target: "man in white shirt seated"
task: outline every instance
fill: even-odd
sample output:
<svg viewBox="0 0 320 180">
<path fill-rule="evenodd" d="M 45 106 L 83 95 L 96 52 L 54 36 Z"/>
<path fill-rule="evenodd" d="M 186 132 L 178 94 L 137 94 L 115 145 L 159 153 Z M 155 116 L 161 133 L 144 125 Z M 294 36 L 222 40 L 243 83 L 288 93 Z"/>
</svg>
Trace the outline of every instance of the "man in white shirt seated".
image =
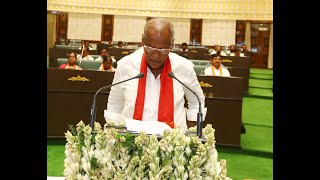
<svg viewBox="0 0 320 180">
<path fill-rule="evenodd" d="M 244 55 L 245 54 L 241 53 L 241 51 L 238 47 L 234 45 L 230 45 L 230 56 L 233 56 L 244 57 Z"/>
<path fill-rule="evenodd" d="M 212 55 L 213 54 L 220 54 L 222 56 L 226 56 L 227 54 L 226 53 L 222 51 L 222 47 L 223 46 L 217 45 L 216 44 L 215 49 L 213 52 L 212 50 L 210 54 Z"/>
<path fill-rule="evenodd" d="M 103 61 L 103 56 L 105 56 L 109 55 L 109 51 L 107 46 L 102 46 L 100 49 L 100 56 L 95 59 L 95 60 L 102 61 Z M 113 63 L 114 62 L 115 64 L 116 60 L 115 59 L 111 57 Z"/>
<path fill-rule="evenodd" d="M 211 65 L 204 70 L 204 75 L 211 76 L 219 76 L 230 77 L 230 72 L 226 68 L 222 66 L 222 59 L 220 54 L 212 54 L 211 57 L 210 63 Z"/>
<path fill-rule="evenodd" d="M 77 59 L 86 60 L 94 60 L 94 58 L 93 57 L 89 55 L 89 48 L 86 46 L 85 45 L 82 51 L 81 49 L 81 54 L 79 54 L 77 55 Z"/>
<path fill-rule="evenodd" d="M 89 50 L 93 50 L 93 47 L 91 46 L 89 41 L 82 40 L 81 43 L 80 47 L 79 48 L 80 51 L 84 45 L 85 46 L 89 47 Z"/>
<path fill-rule="evenodd" d="M 160 18 L 155 18 L 148 21 L 145 26 L 142 41 L 142 47 L 133 53 L 124 57 L 118 61 L 118 65 L 114 75 L 113 83 L 115 83 L 131 78 L 142 72 L 145 75 L 139 79 L 135 79 L 116 85 L 112 87 L 108 98 L 107 109 L 103 112 L 106 122 L 123 123 L 126 118 L 145 121 L 157 121 L 164 122 L 172 128 L 180 128 L 185 129 L 196 125 L 197 115 L 199 108 L 199 103 L 196 96 L 179 82 L 168 75 L 170 72 L 174 72 L 175 77 L 192 89 L 198 96 L 202 105 L 203 121 L 207 111 L 205 107 L 205 98 L 199 83 L 195 72 L 193 68 L 193 63 L 185 58 L 170 52 L 174 42 L 174 32 L 173 25 L 167 20 Z M 185 108 L 185 96 L 188 103 L 188 109 Z"/>
</svg>

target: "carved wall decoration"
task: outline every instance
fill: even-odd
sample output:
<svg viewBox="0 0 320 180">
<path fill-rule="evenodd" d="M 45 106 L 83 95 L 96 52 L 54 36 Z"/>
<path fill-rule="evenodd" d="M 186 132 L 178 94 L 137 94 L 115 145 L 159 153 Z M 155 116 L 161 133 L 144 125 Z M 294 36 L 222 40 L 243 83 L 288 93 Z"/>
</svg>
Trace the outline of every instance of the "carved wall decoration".
<svg viewBox="0 0 320 180">
<path fill-rule="evenodd" d="M 113 39 L 113 32 L 114 16 L 112 15 L 102 15 L 102 35 L 101 40 L 104 41 L 112 41 Z"/>
<path fill-rule="evenodd" d="M 202 36 L 201 38 L 202 34 L 202 24 L 203 20 L 201 19 L 191 19 L 190 36 L 190 42 L 193 44 L 200 44 L 201 46 Z"/>
<path fill-rule="evenodd" d="M 65 40 L 67 39 L 68 17 L 68 13 L 60 12 L 57 14 L 56 25 L 56 42 L 66 41 Z"/>
</svg>

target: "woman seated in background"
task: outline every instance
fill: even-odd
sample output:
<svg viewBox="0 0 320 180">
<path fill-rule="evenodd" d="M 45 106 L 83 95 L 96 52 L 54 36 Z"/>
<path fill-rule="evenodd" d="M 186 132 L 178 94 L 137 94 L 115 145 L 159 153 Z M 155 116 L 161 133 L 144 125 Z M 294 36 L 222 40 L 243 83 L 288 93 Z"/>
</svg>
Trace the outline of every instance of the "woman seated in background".
<svg viewBox="0 0 320 180">
<path fill-rule="evenodd" d="M 63 64 L 58 68 L 61 69 L 69 69 L 82 70 L 82 68 L 76 64 L 77 58 L 77 54 L 73 51 L 69 53 L 68 56 L 68 63 L 64 64 Z"/>
<path fill-rule="evenodd" d="M 98 69 L 100 71 L 105 71 L 114 72 L 116 69 L 112 67 L 112 60 L 110 56 L 108 55 L 104 56 L 101 57 L 103 57 L 103 61 L 101 65 Z"/>
<path fill-rule="evenodd" d="M 230 72 L 224 67 L 222 67 L 222 59 L 220 54 L 212 54 L 211 57 L 210 63 L 211 65 L 204 70 L 204 75 L 211 76 L 219 76 L 230 77 Z"/>
</svg>

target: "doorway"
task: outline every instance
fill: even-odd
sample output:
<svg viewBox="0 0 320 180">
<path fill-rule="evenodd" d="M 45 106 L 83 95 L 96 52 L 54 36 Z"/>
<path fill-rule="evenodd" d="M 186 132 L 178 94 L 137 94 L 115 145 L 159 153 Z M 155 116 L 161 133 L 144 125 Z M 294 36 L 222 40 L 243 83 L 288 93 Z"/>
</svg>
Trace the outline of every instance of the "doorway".
<svg viewBox="0 0 320 180">
<path fill-rule="evenodd" d="M 270 23 L 256 22 L 251 22 L 251 28 L 250 26 L 251 32 L 251 67 L 254 68 L 267 68 L 268 66 L 268 57 L 269 49 L 270 29 Z"/>
</svg>

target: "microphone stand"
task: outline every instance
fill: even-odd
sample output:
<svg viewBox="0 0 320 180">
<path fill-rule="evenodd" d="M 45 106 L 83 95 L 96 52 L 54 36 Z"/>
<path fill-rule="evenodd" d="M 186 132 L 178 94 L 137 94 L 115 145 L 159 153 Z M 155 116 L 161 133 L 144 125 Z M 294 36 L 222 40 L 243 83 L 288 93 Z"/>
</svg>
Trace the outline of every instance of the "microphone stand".
<svg viewBox="0 0 320 180">
<path fill-rule="evenodd" d="M 79 67 L 81 67 L 82 58 L 84 49 L 84 45 L 83 44 L 82 49 L 80 57 Z"/>
<path fill-rule="evenodd" d="M 201 102 L 197 94 L 187 86 L 178 79 L 177 79 L 173 73 L 174 72 L 170 72 L 169 75 L 171 77 L 175 79 L 183 85 L 197 97 L 199 104 L 199 110 L 197 114 L 197 135 L 200 139 L 202 136 L 202 119 L 203 115 L 202 113 Z"/>
<path fill-rule="evenodd" d="M 96 97 L 98 93 L 102 90 L 107 89 L 115 85 L 117 85 L 130 80 L 138 78 L 141 78 L 145 75 L 142 73 L 140 73 L 134 77 L 118 82 L 107 86 L 102 87 L 95 93 L 92 106 L 91 105 L 90 120 L 90 125 L 93 131 L 94 126 L 94 122 L 96 117 Z"/>
</svg>

